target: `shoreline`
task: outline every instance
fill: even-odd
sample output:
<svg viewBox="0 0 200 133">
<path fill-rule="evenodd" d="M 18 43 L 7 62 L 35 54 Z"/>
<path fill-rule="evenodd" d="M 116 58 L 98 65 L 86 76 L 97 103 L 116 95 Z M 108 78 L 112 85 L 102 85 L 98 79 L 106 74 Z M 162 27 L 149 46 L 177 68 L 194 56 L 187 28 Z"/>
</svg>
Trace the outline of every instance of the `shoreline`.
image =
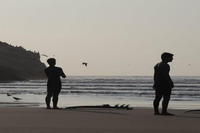
<svg viewBox="0 0 200 133">
<path fill-rule="evenodd" d="M 15 132 L 16 133 L 33 133 L 37 132 L 48 133 L 67 133 L 65 132 L 74 133 L 122 133 L 122 132 L 127 133 L 139 132 L 142 133 L 156 133 L 160 132 L 169 133 L 175 133 L 179 132 L 186 133 L 195 133 L 199 132 L 200 111 L 194 112 L 185 113 L 186 110 L 179 110 L 169 109 L 169 112 L 175 114 L 175 116 L 158 116 L 153 115 L 153 109 L 147 108 L 133 108 L 133 110 L 113 109 L 90 109 L 86 108 L 82 109 L 74 109 L 54 110 L 52 109 L 48 110 L 42 107 L 0 107 L 0 119 L 1 117 L 0 126 L 0 132 L 7 133 Z"/>
<path fill-rule="evenodd" d="M 45 108 L 46 106 L 45 102 L 38 101 L 32 102 L 34 101 L 1 101 L 0 104 L 0 108 L 3 107 L 36 107 L 41 108 L 39 107 Z M 194 102 L 188 101 L 182 101 L 178 102 L 170 101 L 168 109 L 177 110 L 195 110 L 200 109 L 200 105 L 198 101 L 192 101 Z M 110 102 L 104 103 L 106 102 L 84 102 L 74 101 L 72 100 L 73 102 L 68 103 L 64 101 L 59 101 L 58 106 L 59 107 L 63 108 L 67 107 L 78 106 L 98 106 L 106 104 L 108 104 L 111 106 L 115 106 L 117 102 Z M 126 103 L 125 105 L 129 105 L 129 107 L 138 108 L 146 108 L 153 109 L 153 105 L 152 101 L 134 101 L 133 103 L 127 102 L 120 102 L 122 103 L 118 105 L 122 105 L 125 103 Z M 162 106 L 162 102 L 161 100 L 159 108 L 163 107 Z"/>
</svg>

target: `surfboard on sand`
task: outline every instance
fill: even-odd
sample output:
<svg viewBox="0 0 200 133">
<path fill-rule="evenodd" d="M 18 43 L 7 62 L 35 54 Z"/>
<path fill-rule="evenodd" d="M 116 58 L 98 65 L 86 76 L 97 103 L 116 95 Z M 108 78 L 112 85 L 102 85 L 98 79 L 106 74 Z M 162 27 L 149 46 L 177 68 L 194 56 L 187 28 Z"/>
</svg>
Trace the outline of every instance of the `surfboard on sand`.
<svg viewBox="0 0 200 133">
<path fill-rule="evenodd" d="M 121 109 L 131 110 L 134 108 L 129 106 L 130 105 L 122 104 L 123 105 L 116 104 L 115 106 L 111 106 L 108 104 L 102 104 L 104 105 L 100 105 L 88 106 L 74 106 L 63 108 L 66 109 L 71 109 L 86 108 L 106 108 Z"/>
</svg>

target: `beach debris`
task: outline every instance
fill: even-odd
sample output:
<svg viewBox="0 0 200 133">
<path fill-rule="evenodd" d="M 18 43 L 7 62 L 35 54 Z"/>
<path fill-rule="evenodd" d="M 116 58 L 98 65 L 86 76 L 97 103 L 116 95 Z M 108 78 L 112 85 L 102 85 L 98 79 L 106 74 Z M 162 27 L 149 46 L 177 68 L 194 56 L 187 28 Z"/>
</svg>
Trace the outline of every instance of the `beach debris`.
<svg viewBox="0 0 200 133">
<path fill-rule="evenodd" d="M 88 63 L 84 62 L 81 64 L 84 65 L 87 67 Z"/>
<path fill-rule="evenodd" d="M 8 93 L 7 92 L 7 96 L 12 96 L 12 94 Z"/>
<path fill-rule="evenodd" d="M 16 100 L 16 101 L 21 100 L 22 100 L 22 98 L 14 97 L 12 98 Z"/>
<path fill-rule="evenodd" d="M 106 108 L 121 109 L 132 110 L 133 108 L 134 107 L 129 107 L 129 103 L 128 105 L 124 104 L 123 104 L 119 106 L 119 104 L 114 105 L 116 106 L 111 106 L 108 104 L 104 104 L 102 105 L 87 106 L 74 106 L 63 108 L 66 109 L 71 109 L 86 108 Z"/>
</svg>

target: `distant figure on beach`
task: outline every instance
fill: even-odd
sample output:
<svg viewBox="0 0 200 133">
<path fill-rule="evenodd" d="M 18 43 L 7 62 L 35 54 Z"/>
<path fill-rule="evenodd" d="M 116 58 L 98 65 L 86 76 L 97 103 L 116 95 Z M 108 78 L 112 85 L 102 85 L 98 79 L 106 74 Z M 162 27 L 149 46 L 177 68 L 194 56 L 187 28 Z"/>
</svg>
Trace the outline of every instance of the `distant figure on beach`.
<svg viewBox="0 0 200 133">
<path fill-rule="evenodd" d="M 162 97 L 163 97 L 162 108 L 162 115 L 174 115 L 167 112 L 168 104 L 170 99 L 171 91 L 174 86 L 173 82 L 169 74 L 170 70 L 170 66 L 167 64 L 170 62 L 172 62 L 173 58 L 173 54 L 164 52 L 161 56 L 162 61 L 159 63 L 155 65 L 154 70 L 154 83 L 153 87 L 155 91 L 155 98 L 153 103 L 154 109 L 154 114 L 156 115 L 160 115 L 159 108 L 159 103 Z"/>
<path fill-rule="evenodd" d="M 45 74 L 46 74 L 48 78 L 47 87 L 47 95 L 45 101 L 46 101 L 47 109 L 51 109 L 50 103 L 51 99 L 52 95 L 53 97 L 53 109 L 60 109 L 57 106 L 58 100 L 58 96 L 61 90 L 61 81 L 60 77 L 61 77 L 65 78 L 66 76 L 63 71 L 60 67 L 56 67 L 55 64 L 56 64 L 56 60 L 53 58 L 49 58 L 47 61 L 47 62 L 49 65 L 49 67 L 45 69 Z"/>
</svg>

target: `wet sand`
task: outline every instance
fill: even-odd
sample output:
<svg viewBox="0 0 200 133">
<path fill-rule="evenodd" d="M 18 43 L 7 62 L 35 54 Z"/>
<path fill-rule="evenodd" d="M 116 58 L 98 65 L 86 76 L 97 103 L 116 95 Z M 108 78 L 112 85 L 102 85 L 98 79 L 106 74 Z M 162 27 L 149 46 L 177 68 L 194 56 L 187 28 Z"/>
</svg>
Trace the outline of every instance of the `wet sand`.
<svg viewBox="0 0 200 133">
<path fill-rule="evenodd" d="M 89 108 L 81 109 L 49 110 L 44 108 L 36 107 L 0 107 L 0 132 L 3 133 L 161 133 L 159 132 L 166 133 L 200 133 L 200 111 L 195 111 L 186 113 L 184 112 L 188 110 L 170 110 L 168 111 L 177 115 L 174 116 L 157 116 L 153 115 L 153 110 L 149 108 L 133 108 L 133 110 L 115 109 L 87 109 Z"/>
</svg>

